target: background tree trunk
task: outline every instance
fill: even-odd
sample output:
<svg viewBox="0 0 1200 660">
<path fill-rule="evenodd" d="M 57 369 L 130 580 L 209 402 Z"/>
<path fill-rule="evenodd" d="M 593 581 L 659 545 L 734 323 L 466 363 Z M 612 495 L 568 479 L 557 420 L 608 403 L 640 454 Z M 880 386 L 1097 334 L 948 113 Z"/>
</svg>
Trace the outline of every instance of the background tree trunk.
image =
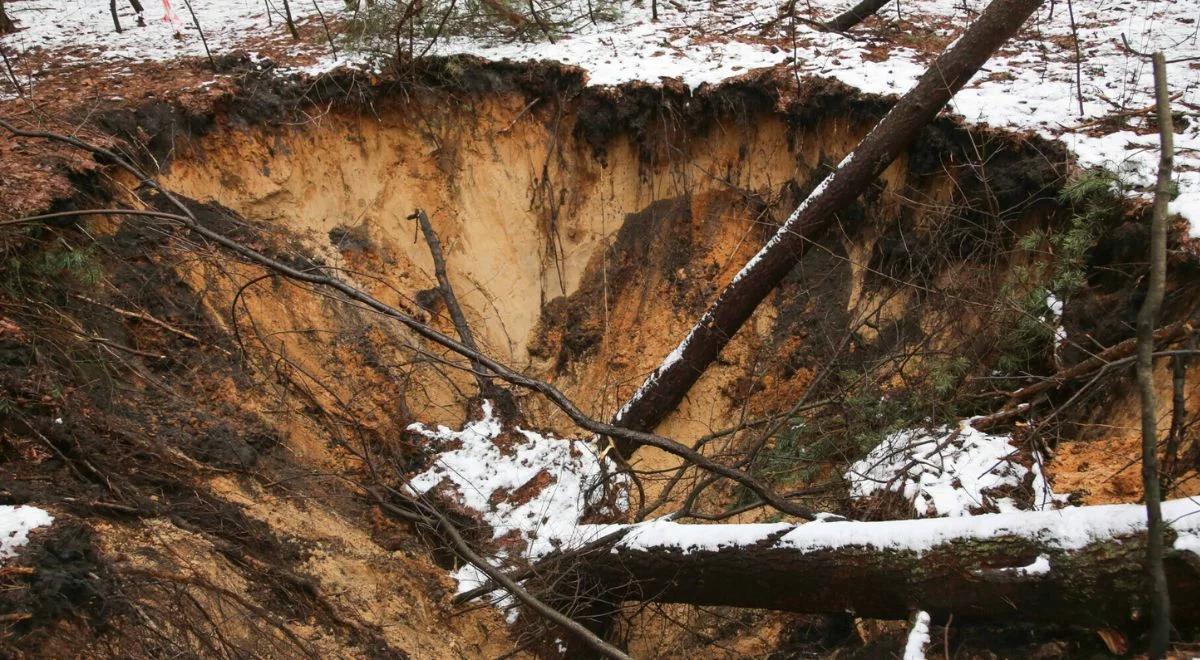
<svg viewBox="0 0 1200 660">
<path fill-rule="evenodd" d="M 753 259 L 729 283 L 681 343 L 649 377 L 613 419 L 613 424 L 640 431 L 652 430 L 665 415 L 673 410 L 767 295 L 779 284 L 806 250 L 808 241 L 834 223 L 835 215 L 851 203 L 898 156 L 1003 43 L 1015 33 L 1043 0 L 994 0 L 953 46 L 939 57 L 918 82 L 879 123 L 837 169 L 808 196 Z M 637 446 L 618 441 L 615 448 L 627 458 Z"/>
<path fill-rule="evenodd" d="M 472 351 L 479 354 L 480 350 L 475 340 L 468 321 L 455 293 L 449 277 L 444 254 L 440 240 L 427 215 L 423 209 L 417 209 L 409 217 L 417 221 L 430 250 L 439 291 L 451 320 L 462 343 Z M 509 392 L 495 385 L 489 375 L 490 371 L 479 359 L 470 358 L 469 362 L 479 388 L 479 394 L 482 398 L 494 400 L 507 417 L 513 420 L 519 413 L 519 409 Z"/>
<path fill-rule="evenodd" d="M 294 22 L 292 14 L 290 10 L 290 5 L 289 0 L 283 0 L 284 13 L 286 25 L 293 39 L 297 41 L 300 41 L 300 36 Z"/>
<path fill-rule="evenodd" d="M 110 0 L 109 4 L 110 6 L 110 12 L 116 33 L 122 33 L 122 28 L 119 19 L 117 4 L 117 0 Z"/>
<path fill-rule="evenodd" d="M 4 1 L 0 0 L 0 34 L 7 34 L 15 32 L 16 28 L 15 24 L 7 14 L 5 8 Z"/>
<path fill-rule="evenodd" d="M 1145 566 L 1152 624 L 1150 637 L 1149 652 L 1151 658 L 1164 658 L 1168 646 L 1170 630 L 1170 598 L 1163 563 L 1164 526 L 1159 477 L 1157 406 L 1153 368 L 1153 333 L 1164 295 L 1166 260 L 1166 222 L 1171 194 L 1171 174 L 1173 167 L 1173 130 L 1164 54 L 1160 51 L 1152 55 L 1160 136 L 1160 163 L 1150 231 L 1151 245 L 1149 258 L 1150 268 L 1146 296 L 1137 318 L 1137 348 L 1136 371 L 1141 407 L 1142 453 L 1142 475 L 1148 523 L 1145 553 Z"/>
</svg>

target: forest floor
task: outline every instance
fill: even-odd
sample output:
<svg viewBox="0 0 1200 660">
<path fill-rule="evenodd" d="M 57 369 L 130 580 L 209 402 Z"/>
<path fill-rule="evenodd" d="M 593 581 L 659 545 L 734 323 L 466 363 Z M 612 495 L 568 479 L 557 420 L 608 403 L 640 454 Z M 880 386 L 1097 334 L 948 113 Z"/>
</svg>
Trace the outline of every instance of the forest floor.
<svg viewBox="0 0 1200 660">
<path fill-rule="evenodd" d="M 970 122 L 1059 138 L 1076 154 L 1080 167 L 1104 167 L 1118 173 L 1125 192 L 1146 199 L 1157 169 L 1157 132 L 1153 117 L 1150 63 L 1123 48 L 1123 36 L 1139 51 L 1162 49 L 1175 61 L 1168 75 L 1176 113 L 1178 194 L 1170 208 L 1191 222 L 1191 234 L 1200 234 L 1200 119 L 1200 7 L 1188 0 L 1076 0 L 1072 3 L 1048 3 L 1017 37 L 996 55 L 947 109 Z M 910 88 L 926 67 L 987 3 L 982 0 L 905 0 L 889 6 L 847 35 L 827 33 L 780 14 L 779 4 L 768 0 L 728 0 L 691 4 L 660 2 L 658 21 L 653 21 L 648 3 L 597 4 L 597 21 L 588 20 L 588 10 L 577 2 L 555 39 L 522 40 L 507 36 L 443 36 L 431 45 L 418 41 L 414 50 L 435 55 L 469 54 L 493 60 L 553 60 L 585 69 L 591 86 L 674 80 L 690 87 L 721 82 L 761 67 L 787 67 L 798 77 L 825 76 L 870 93 L 899 94 Z M 57 114 L 154 97 L 201 94 L 225 77 L 208 70 L 205 48 L 220 62 L 238 52 L 265 67 L 315 78 L 341 66 L 360 70 L 369 77 L 383 66 L 369 39 L 358 38 L 359 14 L 340 0 L 290 3 L 300 39 L 289 36 L 280 4 L 253 0 L 203 0 L 189 5 L 176 3 L 173 21 L 152 4 L 140 28 L 130 7 L 119 2 L 123 32 L 115 33 L 107 5 L 73 0 L 11 0 L 6 4 L 20 31 L 0 38 L 21 90 L 8 75 L 0 86 L 0 114 L 28 111 Z M 842 1 L 797 4 L 800 19 L 828 19 L 843 7 Z M 20 91 L 31 105 L 13 105 Z"/>
</svg>

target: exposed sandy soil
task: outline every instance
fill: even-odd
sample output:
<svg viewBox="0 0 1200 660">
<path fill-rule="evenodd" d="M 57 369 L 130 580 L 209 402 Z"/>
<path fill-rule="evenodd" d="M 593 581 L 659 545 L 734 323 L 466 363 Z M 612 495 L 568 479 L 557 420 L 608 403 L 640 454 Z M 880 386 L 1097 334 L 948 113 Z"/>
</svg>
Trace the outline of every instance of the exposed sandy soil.
<svg viewBox="0 0 1200 660">
<path fill-rule="evenodd" d="M 1060 443 L 1051 465 L 1057 490 L 1067 493 L 1079 493 L 1083 501 L 1097 504 L 1141 501 L 1143 494 L 1140 457 L 1141 446 L 1140 407 L 1131 386 L 1126 393 L 1111 393 L 1112 409 L 1081 425 L 1079 438 Z M 1155 377 L 1157 391 L 1161 393 L 1158 398 L 1158 421 L 1160 436 L 1165 438 L 1169 433 L 1173 406 L 1169 396 L 1172 386 L 1170 362 L 1163 360 L 1157 366 Z M 1200 468 L 1185 454 L 1179 465 L 1174 487 L 1167 496 L 1176 497 L 1200 495 Z M 1200 388 L 1193 378 L 1184 387 L 1189 408 L 1200 403 Z"/>
<path fill-rule="evenodd" d="M 205 219 L 284 259 L 319 260 L 394 305 L 448 332 L 452 329 L 434 295 L 431 259 L 407 214 L 426 208 L 445 246 L 451 277 L 484 349 L 521 369 L 554 382 L 592 415 L 605 419 L 633 391 L 829 162 L 849 150 L 883 108 L 874 100 L 814 94 L 791 105 L 756 88 L 760 81 L 694 103 L 707 106 L 675 121 L 658 107 L 663 92 L 632 88 L 616 98 L 533 103 L 528 89 L 381 95 L 367 108 L 301 106 L 296 122 L 266 126 L 224 106 L 237 96 L 227 88 L 197 100 L 203 131 L 172 126 L 146 138 L 163 151 L 162 182 L 183 195 L 231 209 L 240 219 L 209 208 Z M 368 505 L 353 484 L 370 455 L 390 470 L 421 460 L 402 440 L 408 422 L 461 424 L 474 381 L 439 362 L 447 356 L 378 317 L 277 279 L 175 235 L 145 249 L 144 271 L 180 280 L 173 294 L 194 302 L 193 323 L 214 338 L 203 357 L 183 351 L 173 376 L 198 406 L 251 416 L 279 438 L 250 472 L 170 452 L 189 471 L 185 486 L 268 531 L 278 546 L 297 550 L 277 564 L 315 587 L 302 617 L 259 581 L 261 564 L 276 565 L 268 551 L 231 558 L 227 538 L 210 528 L 158 515 L 96 522 L 98 546 L 116 565 L 171 574 L 176 583 L 156 577 L 140 603 L 157 613 L 181 588 L 211 608 L 282 613 L 283 628 L 327 655 L 371 657 L 381 648 L 418 657 L 496 657 L 519 646 L 518 637 L 490 607 L 458 612 L 447 603 L 454 586 L 418 536 Z M 896 391 L 925 376 L 943 355 L 989 356 L 996 296 L 1021 262 L 1006 247 L 1022 228 L 1062 221 L 1053 204 L 1014 207 L 1002 228 L 975 225 L 980 216 L 947 212 L 969 181 L 954 127 L 947 123 L 885 173 L 882 186 L 844 216 L 840 231 L 820 241 L 658 431 L 686 443 L 743 418 L 785 409 L 803 395 L 834 355 L 860 365 L 897 362 L 881 386 Z M 1060 442 L 1049 472 L 1057 491 L 1081 493 L 1084 502 L 1136 501 L 1136 401 L 1122 383 L 1070 420 L 1083 430 Z M 767 655 L 808 623 L 783 616 L 738 613 L 750 634 L 708 615 L 670 610 L 647 613 L 629 633 L 632 650 L 674 656 L 705 654 L 697 637 L 665 622 L 670 614 L 692 617 L 726 656 Z M 82 202 L 139 203 L 133 181 L 98 176 L 96 163 L 23 142 L 0 145 L 0 164 L 42 163 L 43 187 L 22 178 L 23 195 L 3 200 L 11 214 L 42 210 L 77 195 Z M 1029 155 L 1045 147 L 981 134 L 999 161 L 995 200 L 1056 181 Z M 1111 343 L 1128 319 L 1128 308 L 1114 303 L 1112 319 L 1066 319 L 1073 334 Z M 282 648 L 293 642 L 285 631 L 248 625 L 228 631 L 240 643 Z M 570 433 L 568 421 L 532 396 L 523 400 L 531 425 Z M 173 352 L 160 327 L 122 326 L 133 348 Z M 102 237 L 120 238 L 132 223 L 90 217 L 83 227 Z M 1174 282 L 1168 316 L 1188 314 L 1194 298 Z M 667 455 L 643 450 L 633 462 L 646 470 L 674 466 Z M 1128 303 L 1126 279 L 1087 294 Z M 157 419 L 144 435 L 173 448 Z M 936 232 L 957 222 L 969 227 L 949 240 Z M 135 400 L 145 406 L 152 385 L 140 384 Z M 114 273 L 124 257 L 114 255 L 104 265 Z M 897 257 L 925 251 L 930 262 Z M 1191 478 L 1178 494 L 1200 492 Z M 60 515 L 83 517 L 64 503 Z M 1200 404 L 1194 383 L 1189 405 Z"/>
</svg>

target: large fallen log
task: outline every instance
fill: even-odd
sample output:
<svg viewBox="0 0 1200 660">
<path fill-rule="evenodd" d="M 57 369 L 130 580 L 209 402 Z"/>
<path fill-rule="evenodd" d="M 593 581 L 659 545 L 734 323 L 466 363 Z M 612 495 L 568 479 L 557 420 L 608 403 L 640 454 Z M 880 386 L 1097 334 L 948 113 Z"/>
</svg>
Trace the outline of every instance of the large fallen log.
<svg viewBox="0 0 1200 660">
<path fill-rule="evenodd" d="M 816 522 L 801 524 L 687 525 L 665 522 L 595 528 L 597 536 L 625 528 L 631 530 L 609 548 L 570 562 L 574 580 L 564 581 L 613 602 L 625 600 L 758 608 L 807 613 L 851 612 L 867 618 L 904 619 L 917 609 L 929 612 L 936 621 L 1025 620 L 1117 628 L 1136 627 L 1147 611 L 1143 560 L 1145 549 L 1145 509 L 1138 505 L 1106 505 L 1052 511 L 877 522 Z M 1164 517 L 1170 524 L 1167 568 L 1176 625 L 1200 623 L 1200 500 L 1181 499 L 1163 503 Z"/>
</svg>

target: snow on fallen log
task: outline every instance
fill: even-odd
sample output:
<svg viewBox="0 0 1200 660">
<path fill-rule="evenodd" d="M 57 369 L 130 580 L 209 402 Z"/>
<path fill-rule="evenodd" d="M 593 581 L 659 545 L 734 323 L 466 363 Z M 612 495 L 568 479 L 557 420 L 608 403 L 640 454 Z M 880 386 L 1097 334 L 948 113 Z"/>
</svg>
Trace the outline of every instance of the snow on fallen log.
<svg viewBox="0 0 1200 660">
<path fill-rule="evenodd" d="M 938 622 L 953 614 L 956 621 L 1019 619 L 1124 628 L 1138 620 L 1142 611 L 1145 510 L 1139 504 L 1080 507 L 1056 510 L 883 522 L 821 521 L 797 525 L 781 524 L 690 525 L 659 521 L 630 526 L 596 526 L 593 536 L 626 528 L 630 530 L 617 544 L 575 563 L 571 570 L 613 600 L 643 600 L 760 608 L 813 613 L 851 611 L 863 617 L 905 619 L 914 611 L 926 611 Z M 1200 499 L 1178 499 L 1162 505 L 1173 542 L 1167 567 L 1177 623 L 1200 620 Z"/>
<path fill-rule="evenodd" d="M 852 547 L 921 553 L 954 541 L 1020 538 L 1060 551 L 1081 549 L 1093 543 L 1145 533 L 1145 508 L 1139 504 L 1117 504 L 1065 508 L 1061 510 L 988 514 L 965 517 L 867 522 L 843 521 L 796 524 L 780 523 L 691 525 L 666 521 L 655 521 L 628 526 L 631 530 L 613 551 L 667 549 L 683 552 L 732 550 L 761 545 L 769 540 L 773 547 L 812 552 Z M 1175 549 L 1200 552 L 1200 498 L 1184 498 L 1163 502 L 1164 516 L 1182 544 Z M 591 526 L 598 531 L 610 532 L 627 526 Z"/>
</svg>

